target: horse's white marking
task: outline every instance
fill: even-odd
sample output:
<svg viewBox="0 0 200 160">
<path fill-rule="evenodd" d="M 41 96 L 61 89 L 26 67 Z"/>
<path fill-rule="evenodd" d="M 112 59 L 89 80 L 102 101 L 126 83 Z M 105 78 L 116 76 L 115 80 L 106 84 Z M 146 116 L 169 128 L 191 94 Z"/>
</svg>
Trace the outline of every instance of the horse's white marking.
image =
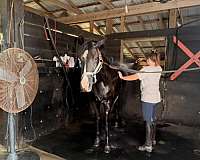
<svg viewBox="0 0 200 160">
<path fill-rule="evenodd" d="M 88 54 L 88 50 L 85 50 L 85 51 L 82 56 L 85 60 L 86 59 Z"/>
<path fill-rule="evenodd" d="M 106 95 L 109 91 L 109 86 L 105 86 L 103 82 L 99 83 L 101 84 L 102 88 L 104 88 L 104 90 L 102 90 L 104 95 Z"/>
<path fill-rule="evenodd" d="M 89 87 L 89 80 L 87 76 L 85 74 L 82 78 L 81 83 L 81 89 L 82 87 L 83 91 L 88 92 L 90 92 Z"/>
</svg>

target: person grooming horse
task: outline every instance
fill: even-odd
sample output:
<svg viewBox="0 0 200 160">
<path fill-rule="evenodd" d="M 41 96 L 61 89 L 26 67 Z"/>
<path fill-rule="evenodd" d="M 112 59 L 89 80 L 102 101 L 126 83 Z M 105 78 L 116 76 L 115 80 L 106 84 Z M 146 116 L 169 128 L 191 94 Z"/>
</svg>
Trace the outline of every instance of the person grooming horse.
<svg viewBox="0 0 200 160">
<path fill-rule="evenodd" d="M 120 78 L 127 81 L 139 80 L 141 81 L 140 85 L 141 93 L 142 109 L 144 121 L 146 121 L 146 141 L 144 145 L 140 146 L 139 146 L 138 150 L 143 151 L 152 152 L 153 148 L 152 146 L 157 144 L 156 143 L 155 137 L 156 133 L 155 114 L 155 110 L 156 106 L 161 100 L 160 92 L 159 87 L 159 83 L 161 75 L 161 73 L 138 73 L 131 75 L 127 76 L 123 76 L 121 72 L 118 72 Z M 153 50 L 151 54 L 146 56 L 147 66 L 145 66 L 139 71 L 146 72 L 161 72 L 162 70 L 161 66 L 160 65 L 160 61 L 159 54 L 154 51 Z"/>
</svg>

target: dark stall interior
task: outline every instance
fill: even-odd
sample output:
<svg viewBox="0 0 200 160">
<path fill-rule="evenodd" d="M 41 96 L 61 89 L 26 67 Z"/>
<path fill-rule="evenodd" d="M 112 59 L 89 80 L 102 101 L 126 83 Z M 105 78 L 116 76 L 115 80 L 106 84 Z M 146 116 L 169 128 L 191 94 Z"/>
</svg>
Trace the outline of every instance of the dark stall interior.
<svg viewBox="0 0 200 160">
<path fill-rule="evenodd" d="M 140 95 L 140 81 L 129 82 L 121 81 L 121 87 L 118 94 L 119 98 L 115 105 L 120 107 L 118 123 L 116 127 L 115 110 L 111 112 L 110 123 L 111 152 L 109 154 L 105 153 L 104 148 L 105 142 L 100 143 L 100 146 L 95 148 L 94 143 L 96 132 L 96 116 L 92 105 L 97 105 L 97 99 L 92 92 L 88 93 L 82 92 L 80 84 L 83 69 L 80 55 L 82 54 L 84 44 L 89 41 L 98 42 L 104 38 L 104 43 L 103 48 L 107 62 L 118 67 L 120 63 L 127 69 L 134 70 L 136 65 L 140 62 L 136 60 L 145 60 L 137 52 L 130 59 L 131 49 L 141 50 L 140 54 L 144 54 L 154 47 L 161 53 L 162 70 L 176 70 L 190 59 L 184 52 L 188 52 L 182 47 L 176 45 L 180 42 L 192 52 L 195 56 L 199 51 L 200 33 L 198 20 L 179 27 L 170 27 L 169 21 L 167 23 L 168 27 L 156 30 L 147 28 L 143 30 L 132 31 L 126 26 L 127 32 L 114 32 L 111 27 L 111 33 L 103 36 L 88 32 L 79 26 L 65 24 L 49 18 L 47 23 L 44 16 L 49 12 L 39 15 L 26 6 L 25 11 L 17 13 L 18 7 L 23 7 L 22 1 L 14 6 L 15 23 L 13 35 L 15 41 L 14 45 L 9 43 L 8 28 L 10 12 L 4 12 L 10 7 L 8 2 L 0 3 L 2 8 L 0 33 L 1 43 L 1 51 L 7 48 L 14 46 L 18 48 L 22 48 L 32 56 L 36 62 L 39 75 L 39 83 L 37 95 L 31 106 L 22 112 L 14 115 L 16 121 L 17 151 L 25 150 L 27 148 L 33 147 L 39 150 L 57 157 L 51 159 L 84 160 L 109 160 L 113 159 L 120 160 L 140 159 L 166 160 L 169 159 L 175 160 L 200 159 L 200 145 L 199 128 L 200 124 L 199 91 L 199 69 L 188 72 L 181 73 L 175 80 L 170 80 L 172 73 L 162 74 L 160 84 L 162 100 L 157 109 L 157 144 L 154 149 L 153 153 L 148 153 L 138 152 L 137 147 L 144 142 L 145 132 L 145 125 L 142 118 Z M 7 152 L 8 144 L 7 136 L 8 132 L 8 114 L 0 109 L 0 159 L 3 152 L 3 158 Z M 154 39 L 155 37 L 161 41 L 159 46 L 155 47 L 157 39 L 150 41 L 151 47 L 147 46 L 146 39 Z M 59 64 L 58 56 L 63 56 L 62 60 L 67 57 L 67 63 L 63 66 Z M 49 33 L 48 22 L 50 27 L 52 35 L 56 48 L 53 45 L 51 37 Z M 194 61 L 190 68 L 196 68 L 197 66 Z M 130 46 L 131 42 L 137 46 Z M 20 26 L 23 18 L 23 26 Z M 21 36 L 21 40 L 15 37 Z M 105 138 L 105 132 L 101 138 Z M 176 35 L 177 41 L 173 40 Z M 117 28 L 117 24 L 112 24 Z M 22 30 L 18 30 L 19 26 Z M 40 159 L 43 159 L 40 154 Z"/>
</svg>

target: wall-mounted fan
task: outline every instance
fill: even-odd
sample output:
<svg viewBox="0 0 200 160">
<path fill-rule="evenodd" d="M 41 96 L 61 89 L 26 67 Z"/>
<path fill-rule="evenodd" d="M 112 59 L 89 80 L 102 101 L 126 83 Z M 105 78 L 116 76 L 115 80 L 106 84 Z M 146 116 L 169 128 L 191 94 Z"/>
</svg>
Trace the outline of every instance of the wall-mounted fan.
<svg viewBox="0 0 200 160">
<path fill-rule="evenodd" d="M 36 63 L 33 59 L 28 53 L 21 49 L 17 48 L 9 48 L 0 53 L 0 108 L 9 113 L 8 116 L 8 124 L 9 146 L 9 154 L 7 160 L 13 160 L 22 159 L 17 156 L 15 145 L 16 143 L 16 134 L 15 136 L 16 129 L 14 116 L 13 113 L 18 113 L 24 110 L 30 106 L 35 98 L 38 88 L 39 77 Z"/>
</svg>

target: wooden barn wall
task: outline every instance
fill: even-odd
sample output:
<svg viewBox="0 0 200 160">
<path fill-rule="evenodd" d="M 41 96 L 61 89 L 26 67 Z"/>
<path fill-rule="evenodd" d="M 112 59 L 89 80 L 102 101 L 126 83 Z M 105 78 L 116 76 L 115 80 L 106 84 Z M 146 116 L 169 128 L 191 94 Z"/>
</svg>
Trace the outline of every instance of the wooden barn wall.
<svg viewBox="0 0 200 160">
<path fill-rule="evenodd" d="M 200 102 L 199 98 L 200 94 L 199 90 L 200 86 L 200 73 L 198 69 L 197 71 L 187 72 L 182 73 L 177 79 L 173 81 L 169 80 L 169 78 L 166 79 L 166 90 L 165 94 L 166 100 L 166 104 L 167 106 L 165 114 L 165 119 L 168 121 L 175 122 L 179 122 L 184 124 L 193 125 L 200 125 L 200 106 L 199 102 Z M 177 69 L 179 68 L 190 59 L 179 47 L 177 48 L 172 41 L 172 37 L 167 38 L 169 42 L 168 49 L 168 59 L 167 66 L 168 64 L 168 69 Z M 190 51 L 195 54 L 200 51 L 200 45 L 199 47 L 200 39 L 200 33 L 199 26 L 196 27 L 192 29 L 196 31 L 196 34 L 191 36 L 190 33 L 189 33 L 185 35 L 180 34 L 187 29 L 183 27 L 179 30 L 179 34 L 177 36 Z M 193 67 L 199 67 L 194 63 L 188 68 Z M 192 24 L 190 25 L 194 25 L 196 24 Z"/>
<path fill-rule="evenodd" d="M 163 100 L 157 108 L 158 112 L 157 113 L 158 119 L 161 121 L 169 122 L 194 126 L 200 126 L 200 107 L 199 102 L 200 102 L 199 98 L 200 94 L 199 92 L 200 84 L 200 73 L 198 69 L 198 71 L 188 72 L 182 73 L 176 80 L 172 81 L 169 79 L 170 75 L 166 75 L 162 77 L 160 87 Z M 140 90 L 139 85 L 139 80 L 134 82 L 126 82 L 125 88 L 121 97 L 123 114 L 126 117 L 130 119 L 136 119 L 141 118 L 142 114 L 141 113 Z M 184 27 L 178 30 L 178 37 L 195 55 L 200 49 L 200 45 L 199 47 L 200 39 L 200 33 L 199 26 L 193 24 L 193 25 Z M 167 61 L 166 62 L 167 66 L 167 70 L 177 69 L 190 59 L 185 55 L 181 49 L 177 48 L 173 45 L 172 39 L 173 35 L 169 35 L 168 38 Z M 194 63 L 191 67 L 198 67 Z"/>
<path fill-rule="evenodd" d="M 68 116 L 68 111 L 76 105 L 75 100 L 79 95 L 79 69 L 69 69 L 67 73 L 71 86 L 66 89 L 66 83 L 64 83 L 64 79 L 63 70 L 55 67 L 55 63 L 51 62 L 40 61 L 38 64 L 39 76 L 39 86 L 38 93 L 31 107 L 21 113 L 22 124 L 21 128 L 23 135 L 24 141 L 31 141 L 38 137 L 42 135 L 48 134 L 64 125 L 66 117 Z M 47 39 L 45 32 L 44 26 L 45 22 L 43 17 L 27 12 L 25 12 L 24 33 L 24 44 L 25 50 L 29 53 L 34 57 L 38 56 L 44 59 L 48 59 L 52 60 L 56 54 L 52 46 L 51 41 Z M 53 37 L 60 55 L 64 55 L 65 53 L 71 56 L 76 56 L 77 38 L 65 34 L 52 32 Z M 49 19 L 50 26 L 55 29 L 63 27 Z M 66 106 L 66 96 L 69 106 Z"/>
<path fill-rule="evenodd" d="M 25 12 L 24 32 L 24 38 L 25 50 L 30 53 L 33 57 L 38 56 L 42 58 L 48 59 L 52 59 L 56 54 L 51 43 L 50 39 L 48 35 L 48 30 L 45 29 L 45 20 L 44 18 L 29 12 Z M 63 33 L 53 32 L 52 30 L 52 34 L 58 50 L 61 55 L 65 54 L 65 53 L 69 54 L 71 52 L 67 52 L 70 50 L 70 51 L 75 53 L 76 49 L 76 38 Z M 59 24 L 55 24 L 57 23 L 49 19 L 50 26 L 51 28 L 56 29 L 60 29 L 60 28 Z"/>
</svg>

